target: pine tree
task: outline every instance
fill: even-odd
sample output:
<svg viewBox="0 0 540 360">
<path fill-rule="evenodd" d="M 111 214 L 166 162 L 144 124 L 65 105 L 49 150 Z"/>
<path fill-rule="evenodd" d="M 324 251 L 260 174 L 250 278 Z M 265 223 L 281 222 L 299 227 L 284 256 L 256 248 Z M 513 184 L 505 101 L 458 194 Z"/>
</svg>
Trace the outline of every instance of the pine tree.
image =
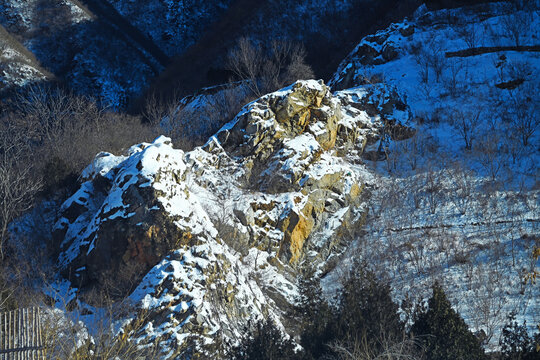
<svg viewBox="0 0 540 360">
<path fill-rule="evenodd" d="M 428 360 L 465 360 L 486 359 L 485 355 L 479 341 L 472 333 L 465 322 L 457 312 L 453 310 L 442 288 L 437 283 L 433 287 L 433 294 L 428 303 L 428 310 L 417 315 L 417 319 L 411 328 L 411 332 L 421 340 L 425 348 L 426 356 Z"/>
<path fill-rule="evenodd" d="M 397 304 L 393 302 L 389 284 L 380 281 L 373 272 L 369 270 L 365 263 L 358 263 L 354 265 L 348 280 L 345 284 L 340 300 L 340 309 L 337 321 L 334 325 L 333 332 L 338 339 L 353 342 L 361 341 L 368 347 L 369 351 L 375 354 L 381 353 L 388 344 L 402 341 L 404 334 L 404 326 L 400 319 L 398 312 L 399 308 Z"/>
<path fill-rule="evenodd" d="M 298 287 L 299 293 L 294 310 L 295 315 L 301 322 L 302 327 L 301 344 L 307 354 L 313 358 L 318 358 L 328 350 L 326 344 L 334 339 L 332 334 L 328 325 L 331 321 L 333 314 L 332 310 L 323 296 L 320 284 L 320 280 L 311 267 L 303 269 L 302 274 L 298 281 Z"/>
<path fill-rule="evenodd" d="M 261 321 L 256 324 L 252 331 L 248 333 L 242 340 L 241 344 L 234 349 L 232 355 L 232 359 L 237 360 L 302 360 L 302 353 L 295 351 L 295 344 L 290 339 L 286 339 L 281 331 L 279 330 L 270 318 L 265 321 Z"/>
<path fill-rule="evenodd" d="M 502 337 L 499 343 L 501 346 L 501 353 L 504 360 L 532 360 L 540 358 L 540 332 L 533 337 L 529 336 L 527 330 L 526 321 L 520 326 L 515 319 L 515 314 L 511 313 L 508 317 L 508 321 L 505 325 L 502 331 Z M 538 329 L 540 330 L 540 324 Z"/>
</svg>

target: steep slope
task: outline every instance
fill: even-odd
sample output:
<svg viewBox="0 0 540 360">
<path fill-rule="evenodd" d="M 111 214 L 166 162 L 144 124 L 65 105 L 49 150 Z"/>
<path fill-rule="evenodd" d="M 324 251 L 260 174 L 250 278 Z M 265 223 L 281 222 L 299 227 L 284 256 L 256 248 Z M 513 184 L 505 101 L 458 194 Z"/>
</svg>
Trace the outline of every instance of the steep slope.
<svg viewBox="0 0 540 360">
<path fill-rule="evenodd" d="M 157 92 L 166 97 L 173 93 L 190 94 L 203 87 L 219 84 L 228 81 L 231 74 L 227 67 L 227 55 L 241 37 L 251 38 L 256 44 L 269 44 L 272 39 L 305 44 L 307 55 L 307 61 L 318 77 L 329 77 L 334 71 L 336 66 L 353 46 L 357 38 L 387 24 L 392 20 L 400 19 L 406 14 L 410 14 L 421 2 L 417 0 L 398 1 L 394 0 L 374 1 L 370 0 L 310 1 L 276 0 L 256 1 L 238 0 L 229 2 L 227 8 L 222 10 L 219 17 L 207 26 L 192 46 L 184 47 L 186 43 L 176 43 L 177 56 L 167 68 L 154 82 L 150 92 Z M 178 21 L 184 21 L 185 15 L 177 16 Z M 166 32 L 184 31 L 184 26 L 179 30 L 171 29 Z M 190 2 L 183 2 L 181 6 L 189 6 Z M 147 31 L 155 31 L 152 24 Z M 191 15 L 191 9 L 186 14 Z"/>
<path fill-rule="evenodd" d="M 1 0 L 0 5 L 0 24 L 18 39 L 61 84 L 77 93 L 95 97 L 105 106 L 125 110 L 145 93 L 158 93 L 165 97 L 174 94 L 188 95 L 203 87 L 227 82 L 231 74 L 226 68 L 226 56 L 240 37 L 245 36 L 260 44 L 267 44 L 274 39 L 302 42 L 306 45 L 308 60 L 318 76 L 329 76 L 356 37 L 412 11 L 419 0 L 395 1 L 349 0 L 300 3 L 288 0 L 273 0 L 253 2 L 243 0 L 183 1 L 155 0 L 134 1 L 116 0 L 31 0 L 27 1 Z"/>
<path fill-rule="evenodd" d="M 28 84 L 52 79 L 53 75 L 43 69 L 35 57 L 7 31 L 4 27 L 0 25 L 0 93 L 21 87 Z"/>
<path fill-rule="evenodd" d="M 62 82 L 74 92 L 95 97 L 105 106 L 116 108 L 125 107 L 129 99 L 146 88 L 149 79 L 161 71 L 161 65 L 142 47 L 127 34 L 110 22 L 104 21 L 78 1 L 44 0 L 21 1 L 3 0 L 0 4 L 0 24 L 12 34 L 16 34 L 17 40 L 33 54 L 45 69 L 55 75 L 56 79 Z"/>
<path fill-rule="evenodd" d="M 321 81 L 299 81 L 291 86 L 263 97 L 247 106 L 203 146 L 187 153 L 174 149 L 168 138 L 160 137 L 150 144 L 135 145 L 123 156 L 101 153 L 82 175 L 84 182 L 79 190 L 62 205 L 60 220 L 56 224 L 55 237 L 59 247 L 59 265 L 75 287 L 82 289 L 106 289 L 112 283 L 122 296 L 136 287 L 130 296 L 140 311 L 146 311 L 144 330 L 136 333 L 141 344 L 160 343 L 163 359 L 191 353 L 215 356 L 226 349 L 225 344 L 234 342 L 249 319 L 273 316 L 280 325 L 284 313 L 294 300 L 296 268 L 305 259 L 330 270 L 333 266 L 331 260 L 343 252 L 347 243 L 342 234 L 360 228 L 366 212 L 362 190 L 371 177 L 362 164 L 361 155 L 366 144 L 376 140 L 381 126 L 379 116 L 369 117 L 359 101 L 367 94 L 361 89 L 333 95 Z"/>
<path fill-rule="evenodd" d="M 158 67 L 157 68 L 166 66 L 169 60 L 167 55 L 149 38 L 136 27 L 134 26 L 112 7 L 107 1 L 95 0 L 83 0 L 86 5 L 99 19 L 104 20 L 107 24 L 113 28 L 125 38 L 127 42 L 136 44 L 135 47 L 142 50 L 141 52 L 149 55 L 149 62 L 158 62 Z"/>
<path fill-rule="evenodd" d="M 170 57 L 183 53 L 188 48 L 198 41 L 205 29 L 223 13 L 233 1 L 229 0 L 209 1 L 186 1 L 152 0 L 139 1 L 109 0 L 102 3 L 109 3 L 135 27 L 149 36 L 165 54 Z"/>
<path fill-rule="evenodd" d="M 405 98 L 418 132 L 411 139 L 385 146 L 386 161 L 372 165 L 381 177 L 372 193 L 373 199 L 364 234 L 348 251 L 348 257 L 363 257 L 382 270 L 393 281 L 396 298 L 407 299 L 411 293 L 429 295 L 429 284 L 436 280 L 443 284 L 453 302 L 473 329 L 478 331 L 489 350 L 497 347 L 501 329 L 509 312 L 515 312 L 520 322 L 526 319 L 532 333 L 540 317 L 539 288 L 525 281 L 525 275 L 540 265 L 532 255 L 534 247 L 539 247 L 538 166 L 540 159 L 540 111 L 538 98 L 540 61 L 539 7 L 537 2 L 529 2 L 527 7 L 516 8 L 514 3 L 501 2 L 447 10 L 429 11 L 423 5 L 412 19 L 403 21 L 364 38 L 343 62 L 330 82 L 334 90 L 358 86 L 393 89 Z M 328 292 L 333 293 L 335 278 L 330 274 L 325 280 Z"/>
</svg>

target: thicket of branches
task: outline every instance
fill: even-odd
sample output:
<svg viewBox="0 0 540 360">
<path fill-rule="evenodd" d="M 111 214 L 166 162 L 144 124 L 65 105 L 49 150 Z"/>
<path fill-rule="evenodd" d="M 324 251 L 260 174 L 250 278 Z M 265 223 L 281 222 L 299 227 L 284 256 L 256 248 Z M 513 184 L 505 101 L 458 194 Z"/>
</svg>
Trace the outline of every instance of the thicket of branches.
<svg viewBox="0 0 540 360">
<path fill-rule="evenodd" d="M 244 37 L 239 39 L 235 48 L 231 50 L 228 56 L 228 66 L 238 80 L 242 80 L 246 81 L 248 87 L 256 97 L 260 97 L 267 93 L 274 91 L 299 79 L 312 79 L 314 75 L 313 71 L 309 65 L 305 62 L 306 52 L 303 46 L 289 41 L 272 41 L 269 45 L 265 44 L 257 44 L 248 38 Z"/>
<path fill-rule="evenodd" d="M 52 234 L 51 208 L 58 208 L 62 201 L 78 187 L 78 177 L 82 170 L 101 151 L 120 153 L 129 146 L 144 141 L 152 141 L 156 130 L 143 124 L 139 118 L 108 111 L 99 107 L 92 99 L 71 94 L 58 88 L 35 86 L 27 89 L 0 111 L 0 293 L 4 289 L 0 302 L 7 307 L 17 305 L 11 301 L 19 298 L 15 294 L 31 282 L 30 277 L 39 278 L 50 260 L 50 255 L 46 248 Z M 19 234 L 16 241 L 9 241 L 14 232 L 8 230 L 10 226 L 25 227 L 30 233 Z M 34 250 L 33 257 L 23 253 L 23 247 Z M 27 266 L 34 266 L 33 272 L 28 270 Z M 19 219 L 26 211 L 29 216 Z M 12 222 L 19 217 L 17 225 Z"/>
</svg>

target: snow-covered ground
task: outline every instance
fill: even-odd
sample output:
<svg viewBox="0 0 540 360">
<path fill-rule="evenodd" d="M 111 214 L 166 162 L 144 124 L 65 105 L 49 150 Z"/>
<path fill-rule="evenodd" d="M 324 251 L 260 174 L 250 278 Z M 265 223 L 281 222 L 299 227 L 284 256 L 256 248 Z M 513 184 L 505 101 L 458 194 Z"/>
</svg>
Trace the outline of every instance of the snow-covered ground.
<svg viewBox="0 0 540 360">
<path fill-rule="evenodd" d="M 370 210 L 362 236 L 356 240 L 342 264 L 343 269 L 337 269 L 323 280 L 327 294 L 334 293 L 336 280 L 354 257 L 364 258 L 392 282 L 396 299 L 401 300 L 419 295 L 429 297 L 431 284 L 436 280 L 442 283 L 454 305 L 474 331 L 485 331 L 489 350 L 497 346 L 501 329 L 509 312 L 516 311 L 518 321 L 526 320 L 532 334 L 540 320 L 540 286 L 525 281 L 525 275 L 540 265 L 533 257 L 533 248 L 540 246 L 539 162 L 540 158 L 540 78 L 540 54 L 537 47 L 540 43 L 540 14 L 537 7 L 517 11 L 506 2 L 477 7 L 429 12 L 422 6 L 413 19 L 397 24 L 364 39 L 341 65 L 331 82 L 336 87 L 348 87 L 366 83 L 398 91 L 404 97 L 415 120 L 416 135 L 407 140 L 387 143 L 385 162 L 370 163 L 380 178 L 371 185 Z"/>
<path fill-rule="evenodd" d="M 68 83 L 71 90 L 78 94 L 95 97 L 103 106 L 117 109 L 126 108 L 128 99 L 141 93 L 148 85 L 148 81 L 160 71 L 152 61 L 148 54 L 106 20 L 96 16 L 77 0 L 31 0 L 25 1 L 5 0 L 0 2 L 0 25 L 7 30 L 7 36 L 15 38 L 17 42 L 21 44 L 23 49 L 37 59 L 37 64 Z M 40 78 L 36 71 L 29 68 L 26 63 L 13 63 L 13 59 L 5 54 L 0 59 L 0 66 L 7 68 L 5 78 L 18 86 L 25 85 L 29 78 Z M 0 31 L 0 43 L 5 37 L 2 30 Z"/>
<path fill-rule="evenodd" d="M 31 53 L 0 25 L 0 91 L 21 87 L 31 83 L 43 81 L 50 79 L 53 76 L 43 69 Z"/>
<path fill-rule="evenodd" d="M 502 3 L 478 10 L 446 10 L 432 14 L 421 7 L 414 19 L 391 27 L 363 40 L 344 62 L 331 83 L 347 89 L 331 94 L 321 82 L 303 81 L 252 102 L 203 146 L 186 153 L 174 148 L 168 137 L 135 146 L 124 155 L 100 154 L 82 174 L 82 188 L 65 203 L 55 228 L 61 232 L 59 266 L 98 280 L 102 254 L 107 254 L 110 238 L 120 245 L 129 230 L 132 243 L 140 242 L 146 252 L 127 250 L 119 256 L 130 262 L 132 254 L 142 259 L 169 240 L 153 222 L 159 212 L 172 221 L 174 248 L 167 247 L 129 297 L 134 304 L 151 315 L 134 335 L 143 343 L 163 337 L 166 352 L 193 340 L 203 346 L 238 337 L 249 316 L 257 319 L 269 313 L 278 320 L 296 296 L 293 264 L 296 256 L 327 266 L 322 286 L 329 298 L 336 294 L 340 279 L 354 258 L 366 259 L 380 275 L 392 282 L 395 299 L 419 301 L 430 296 L 430 285 L 435 281 L 442 283 L 457 310 L 475 331 L 483 331 L 488 349 L 495 349 L 507 315 L 513 311 L 533 329 L 540 320 L 540 286 L 525 282 L 525 275 L 539 265 L 532 256 L 534 246 L 539 246 L 540 222 L 538 171 L 540 134 L 535 126 L 538 120 L 539 52 L 528 47 L 539 45 L 540 17 L 537 11 L 515 11 Z M 387 159 L 376 162 L 361 159 L 364 146 L 378 136 L 380 126 L 389 120 L 408 125 L 412 115 L 417 132 L 410 139 L 383 143 Z M 76 301 L 76 291 L 64 280 L 45 292 L 63 309 L 67 302 Z M 208 103 L 220 102 L 216 95 L 196 95 L 183 105 L 185 113 L 207 111 Z M 80 302 L 73 318 L 85 309 L 97 316 L 80 316 L 91 328 L 100 311 Z M 526 24 L 516 41 L 509 36 L 513 23 Z M 116 97 L 122 91 L 113 86 L 104 89 Z M 366 148 L 377 152 L 379 141 Z M 124 231 L 120 234 L 111 230 L 120 225 Z M 170 125 L 174 119 L 164 119 L 162 126 Z M 408 106 L 397 103 L 396 93 Z M 357 222 L 359 228 L 346 227 Z"/>
</svg>

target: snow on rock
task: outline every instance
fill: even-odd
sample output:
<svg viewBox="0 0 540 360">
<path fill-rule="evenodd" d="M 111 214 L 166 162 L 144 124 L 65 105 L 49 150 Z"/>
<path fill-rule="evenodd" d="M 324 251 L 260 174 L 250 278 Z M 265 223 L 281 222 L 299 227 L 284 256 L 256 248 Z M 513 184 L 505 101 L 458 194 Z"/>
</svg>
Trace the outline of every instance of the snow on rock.
<svg viewBox="0 0 540 360">
<path fill-rule="evenodd" d="M 131 299 L 141 311 L 146 313 L 145 325 L 134 334 L 140 344 L 150 344 L 159 338 L 162 356 L 170 359 L 180 354 L 195 353 L 213 357 L 225 341 L 234 341 L 242 336 L 245 324 L 249 320 L 257 320 L 266 317 L 271 309 L 270 304 L 255 281 L 251 278 L 246 276 L 249 272 L 239 257 L 217 241 L 209 239 L 204 244 L 181 249 L 174 251 L 148 272 L 139 285 L 131 295 Z"/>
<path fill-rule="evenodd" d="M 404 103 L 381 101 L 376 107 L 398 118 L 404 115 L 418 120 L 426 137 L 431 137 L 441 150 L 453 159 L 463 157 L 463 147 L 479 147 L 472 155 L 490 151 L 501 154 L 495 158 L 502 168 L 510 169 L 511 176 L 504 180 L 515 185 L 521 183 L 534 184 L 537 178 L 538 149 L 527 145 L 538 143 L 540 136 L 538 124 L 539 103 L 532 94 L 537 94 L 540 84 L 537 74 L 540 70 L 538 47 L 540 43 L 540 15 L 537 5 L 531 4 L 518 11 L 509 1 L 429 12 L 425 9 L 416 13 L 415 18 L 391 25 L 387 28 L 364 38 L 341 64 L 329 83 L 334 90 L 361 87 L 371 89 L 364 98 L 378 100 L 395 91 Z M 488 154 L 472 159 L 474 170 L 485 176 L 492 175 L 494 170 L 486 159 Z M 467 144 L 464 139 L 463 128 L 471 141 Z M 391 49 L 392 56 L 385 55 L 385 49 Z"/>
<path fill-rule="evenodd" d="M 336 96 L 350 98 L 384 118 L 408 116 L 414 120 L 415 136 L 409 140 L 387 145 L 388 161 L 374 165 L 380 178 L 368 189 L 372 195 L 363 236 L 357 239 L 337 268 L 347 268 L 354 258 L 362 257 L 391 279 L 395 297 L 400 301 L 415 294 L 428 297 L 430 285 L 436 280 L 443 284 L 449 297 L 472 329 L 485 334 L 484 343 L 489 350 L 497 350 L 500 333 L 509 313 L 516 312 L 519 322 L 526 320 L 528 324 L 538 324 L 539 286 L 525 286 L 524 275 L 540 263 L 532 257 L 533 248 L 538 245 L 538 173 L 540 133 L 538 92 L 540 63 L 538 53 L 540 34 L 538 2 L 517 9 L 512 2 L 497 2 L 430 12 L 424 5 L 416 13 L 413 19 L 405 20 L 364 38 L 342 63 L 329 84 L 334 89 L 343 89 Z M 334 293 L 340 272 L 334 270 L 322 282 L 329 296 Z M 386 94 L 397 94 L 407 107 L 395 101 L 385 101 Z"/>
<path fill-rule="evenodd" d="M 143 143 L 130 148 L 126 157 L 116 157 L 110 154 L 99 154 L 94 163 L 83 172 L 83 179 L 87 180 L 76 193 L 62 205 L 62 215 L 55 228 L 55 235 L 60 245 L 59 264 L 64 271 L 78 277 L 82 284 L 92 281 L 102 282 L 108 271 L 124 271 L 128 268 L 136 272 L 143 271 L 156 263 L 173 248 L 182 243 L 189 243 L 196 240 L 199 236 L 214 236 L 216 231 L 196 200 L 196 196 L 192 195 L 182 181 L 185 175 L 186 165 L 183 161 L 184 152 L 172 148 L 169 138 L 160 137 L 150 144 Z M 139 265 L 143 267 L 139 271 L 133 268 Z M 82 272 L 76 270 L 84 267 Z"/>
<path fill-rule="evenodd" d="M 30 84 L 51 79 L 52 75 L 42 68 L 35 58 L 31 53 L 0 25 L 0 92 L 24 86 Z"/>
<path fill-rule="evenodd" d="M 252 102 L 203 146 L 187 153 L 175 149 L 167 137 L 159 137 L 153 142 L 133 146 L 122 157 L 103 152 L 83 171 L 81 188 L 63 204 L 54 236 L 60 248 L 59 265 L 75 286 L 106 289 L 114 278 L 114 288 L 122 294 L 133 291 L 130 298 L 137 304 L 139 318 L 144 313 L 143 328 L 134 330 L 141 347 L 160 339 L 164 359 L 195 352 L 212 356 L 226 344 L 236 340 L 249 320 L 273 315 L 281 328 L 280 316 L 295 299 L 295 268 L 305 259 L 330 267 L 325 261 L 342 253 L 346 243 L 339 234 L 363 220 L 366 209 L 362 199 L 362 189 L 370 177 L 360 158 L 368 139 L 377 139 L 380 131 L 378 117 L 369 116 L 358 101 L 363 90 L 333 95 L 322 81 L 298 81 L 293 85 Z"/>
</svg>

